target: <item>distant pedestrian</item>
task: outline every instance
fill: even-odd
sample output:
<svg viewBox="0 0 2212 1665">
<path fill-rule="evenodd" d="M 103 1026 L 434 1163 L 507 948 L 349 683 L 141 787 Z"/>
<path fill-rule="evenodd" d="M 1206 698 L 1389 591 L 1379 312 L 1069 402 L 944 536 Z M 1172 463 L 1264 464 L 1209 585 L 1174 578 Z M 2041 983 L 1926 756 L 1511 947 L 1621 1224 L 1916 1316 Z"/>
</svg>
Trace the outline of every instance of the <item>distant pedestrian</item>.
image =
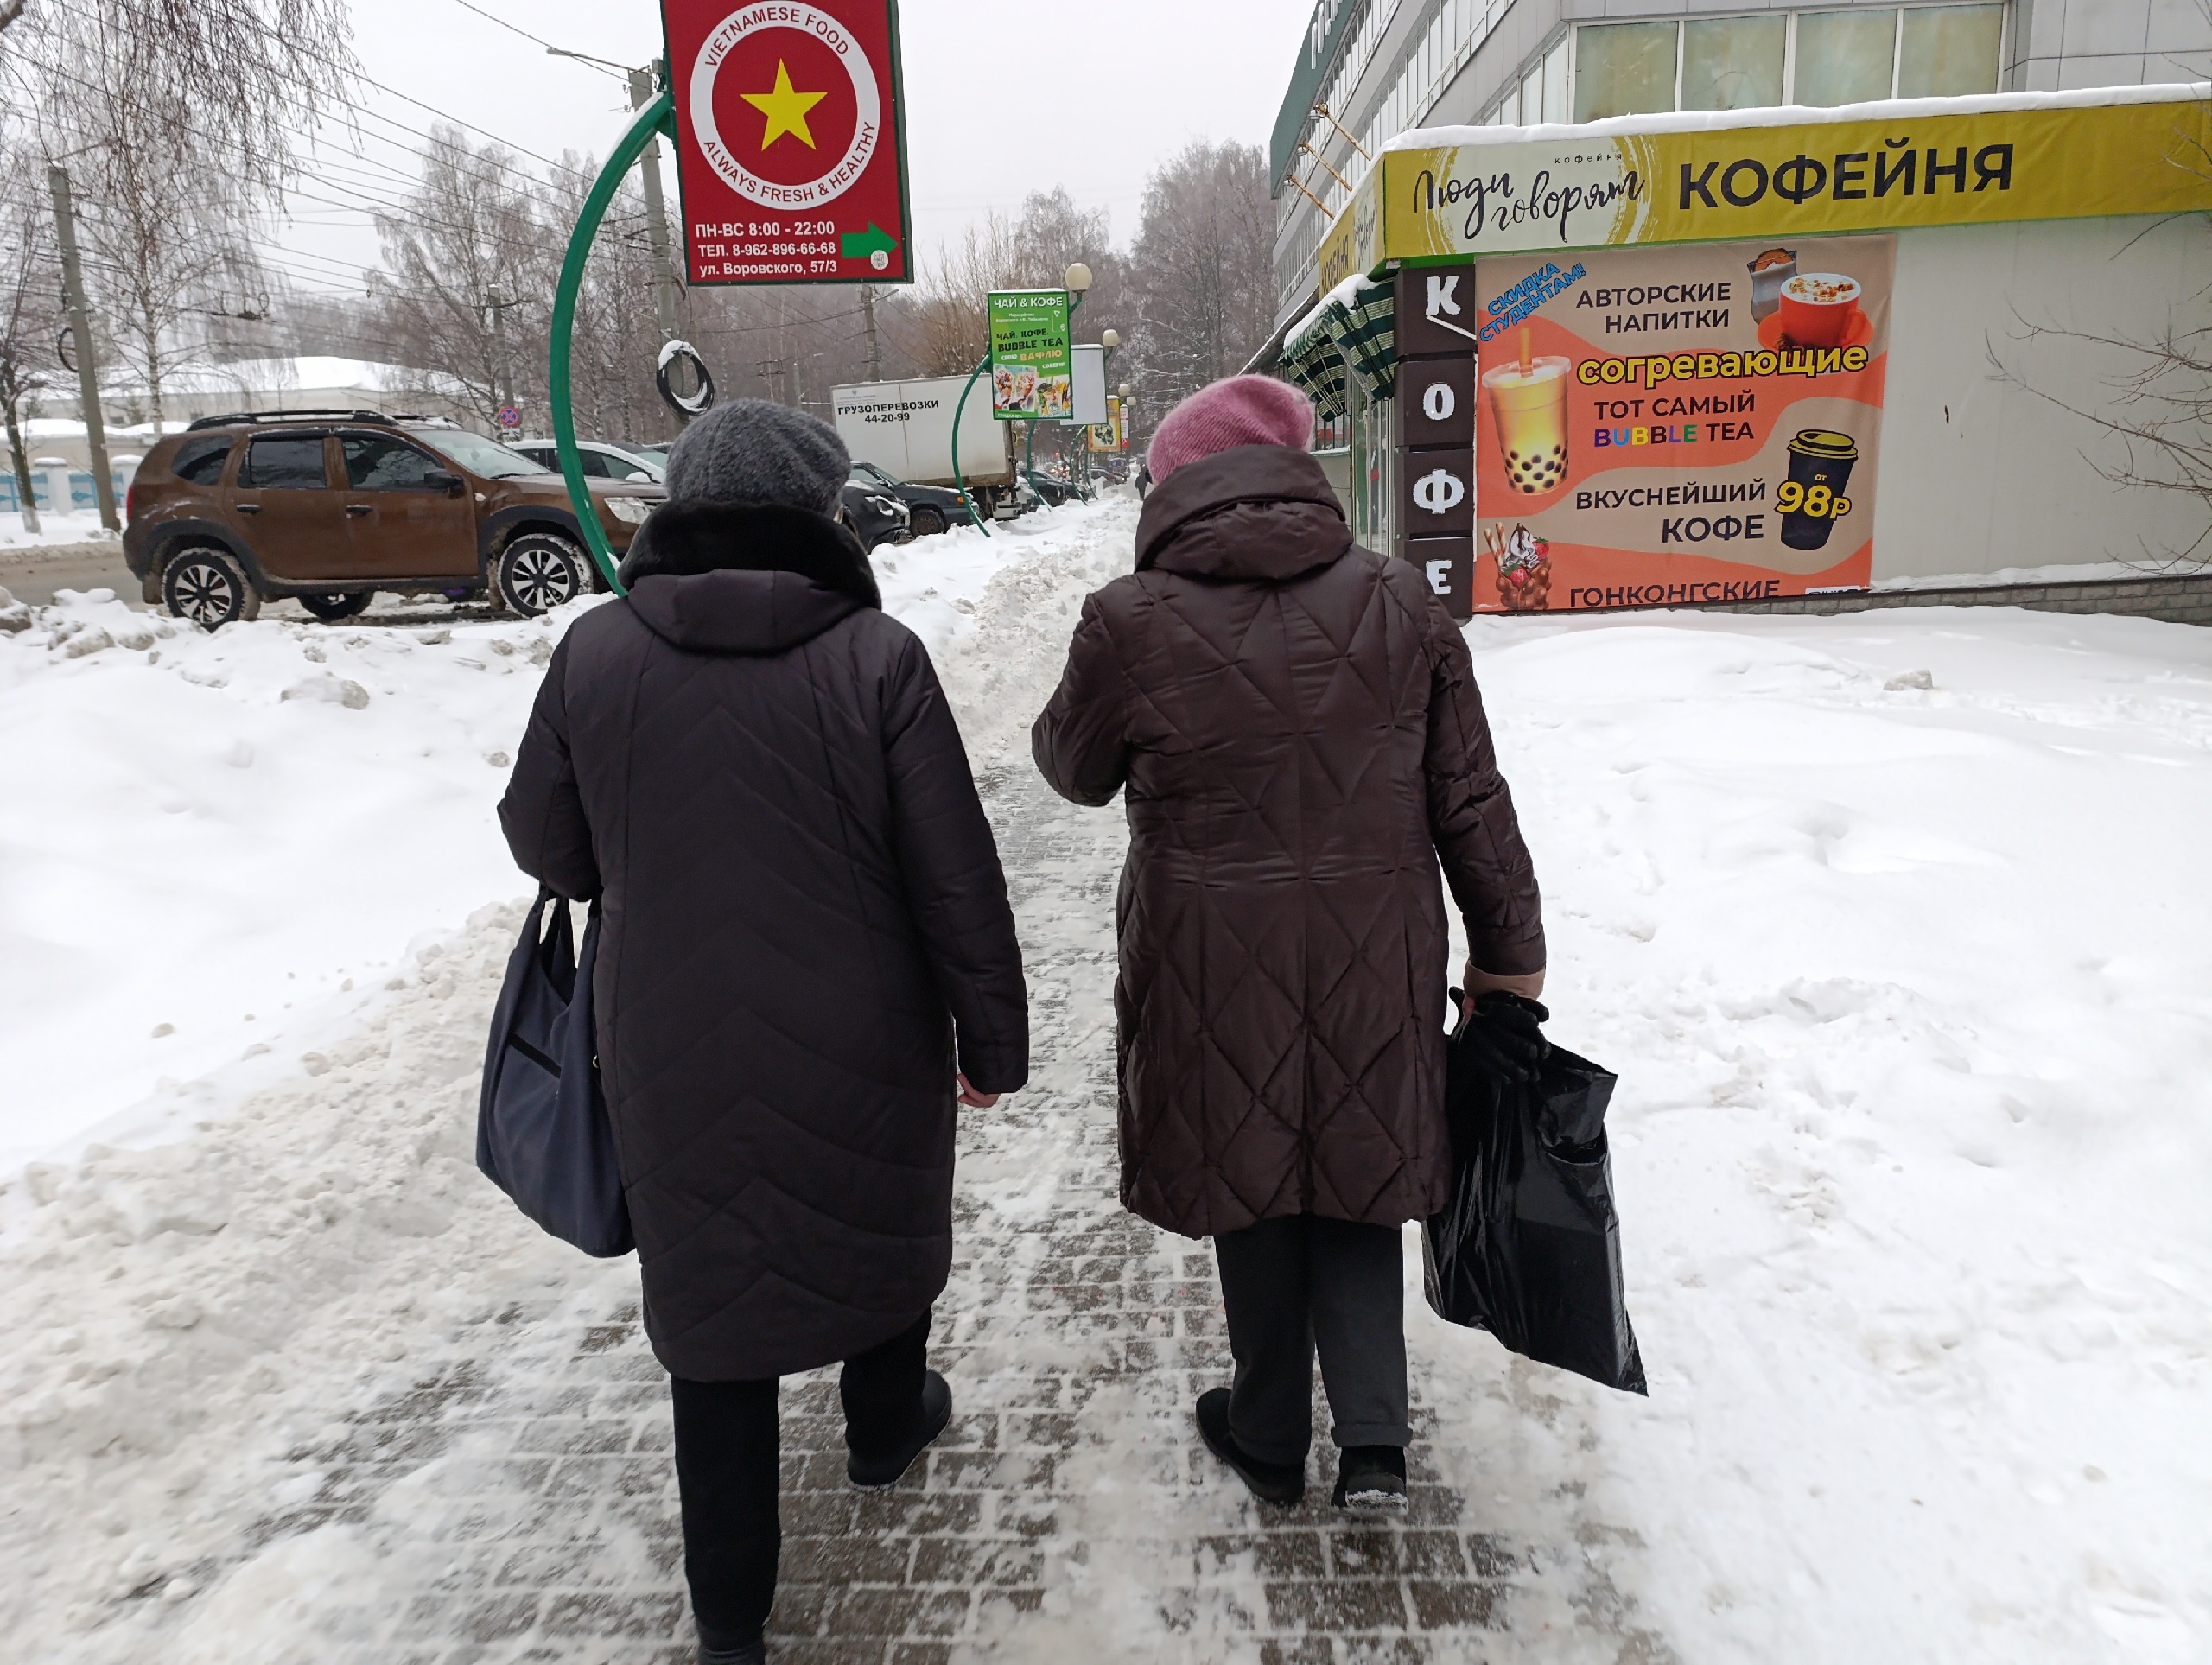
<svg viewBox="0 0 2212 1665">
<path fill-rule="evenodd" d="M 1061 794 L 1097 806 L 1123 790 L 1132 838 L 1118 906 L 1122 1200 L 1156 1225 L 1214 1239 L 1235 1364 L 1233 1386 L 1202 1394 L 1195 1409 L 1205 1442 L 1264 1500 L 1289 1503 L 1303 1495 L 1316 1346 L 1341 1452 L 1334 1499 L 1341 1507 L 1405 1508 L 1408 1414 L 1400 1228 L 1446 1201 L 1452 1165 L 1443 1108 L 1448 937 L 1439 862 L 1467 928 L 1467 989 L 1537 995 L 1546 963 L 1538 892 L 1460 637 L 1417 568 L 1356 547 L 1321 467 L 1308 453 L 1312 407 L 1286 383 L 1243 376 L 1202 390 L 1163 420 L 1147 454 L 1156 481 L 1138 522 L 1135 569 L 1086 601 L 1060 686 L 1033 730 L 1037 765 Z"/>
<path fill-rule="evenodd" d="M 779 1555 L 778 1377 L 840 1362 L 852 1482 L 891 1485 L 949 1421 L 949 1387 L 925 1362 L 932 1311 L 950 1266 L 956 1102 L 985 1109 L 1027 1072 L 1027 993 L 1002 871 L 955 721 L 923 645 L 883 613 L 867 554 L 835 518 L 849 467 L 846 448 L 826 423 L 774 404 L 739 400 L 692 423 L 670 456 L 667 501 L 640 531 L 623 565 L 631 595 L 578 619 L 554 653 L 500 816 L 517 861 L 565 896 L 604 903 L 596 985 L 600 1058 L 643 1272 L 645 1326 L 671 1383 L 687 1569 L 704 1661 L 760 1661 Z"/>
</svg>

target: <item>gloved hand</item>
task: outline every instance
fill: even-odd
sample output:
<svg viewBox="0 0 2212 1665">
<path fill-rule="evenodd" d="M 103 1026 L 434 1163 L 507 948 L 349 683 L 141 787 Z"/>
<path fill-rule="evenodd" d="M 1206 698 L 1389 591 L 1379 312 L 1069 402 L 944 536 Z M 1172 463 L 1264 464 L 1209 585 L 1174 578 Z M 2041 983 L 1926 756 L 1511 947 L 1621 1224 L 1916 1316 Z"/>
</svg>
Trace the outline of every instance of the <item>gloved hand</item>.
<svg viewBox="0 0 2212 1665">
<path fill-rule="evenodd" d="M 1551 1049 L 1538 1026 L 1549 1019 L 1548 1009 L 1538 1001 L 1503 991 L 1490 991 L 1474 1001 L 1471 1008 L 1456 989 L 1452 995 L 1460 1001 L 1464 1018 L 1455 1044 L 1466 1048 L 1478 1065 L 1508 1081 L 1522 1084 L 1535 1079 Z"/>
</svg>

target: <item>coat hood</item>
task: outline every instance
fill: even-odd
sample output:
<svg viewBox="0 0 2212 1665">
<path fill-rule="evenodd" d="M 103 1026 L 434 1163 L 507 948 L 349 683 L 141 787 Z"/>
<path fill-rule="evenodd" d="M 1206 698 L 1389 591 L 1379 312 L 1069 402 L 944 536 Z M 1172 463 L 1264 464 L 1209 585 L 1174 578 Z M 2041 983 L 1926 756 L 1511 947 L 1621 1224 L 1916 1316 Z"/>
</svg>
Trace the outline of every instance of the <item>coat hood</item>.
<svg viewBox="0 0 2212 1665">
<path fill-rule="evenodd" d="M 1136 539 L 1136 570 L 1156 569 L 1197 577 L 1283 582 L 1336 562 L 1353 545 L 1341 506 L 1319 462 L 1306 452 L 1277 445 L 1253 445 L 1236 448 L 1180 467 L 1147 497 L 1141 515 Z"/>
<path fill-rule="evenodd" d="M 663 505 L 639 531 L 620 568 L 635 613 L 658 636 L 688 651 L 760 654 L 780 652 L 811 639 L 855 612 L 880 606 L 880 593 L 865 550 L 842 525 L 827 516 L 787 506 L 693 501 Z"/>
</svg>

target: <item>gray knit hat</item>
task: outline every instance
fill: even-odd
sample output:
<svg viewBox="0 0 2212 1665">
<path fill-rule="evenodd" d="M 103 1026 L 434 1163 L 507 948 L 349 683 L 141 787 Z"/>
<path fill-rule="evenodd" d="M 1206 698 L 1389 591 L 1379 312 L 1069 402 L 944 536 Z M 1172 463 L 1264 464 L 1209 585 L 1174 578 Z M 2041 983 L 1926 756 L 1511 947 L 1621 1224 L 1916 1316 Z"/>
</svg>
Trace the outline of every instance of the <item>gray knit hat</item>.
<svg viewBox="0 0 2212 1665">
<path fill-rule="evenodd" d="M 850 472 L 849 453 L 835 429 L 817 417 L 774 402 L 747 398 L 718 405 L 691 423 L 671 448 L 665 483 L 671 503 L 702 499 L 796 507 L 834 516 Z"/>
</svg>

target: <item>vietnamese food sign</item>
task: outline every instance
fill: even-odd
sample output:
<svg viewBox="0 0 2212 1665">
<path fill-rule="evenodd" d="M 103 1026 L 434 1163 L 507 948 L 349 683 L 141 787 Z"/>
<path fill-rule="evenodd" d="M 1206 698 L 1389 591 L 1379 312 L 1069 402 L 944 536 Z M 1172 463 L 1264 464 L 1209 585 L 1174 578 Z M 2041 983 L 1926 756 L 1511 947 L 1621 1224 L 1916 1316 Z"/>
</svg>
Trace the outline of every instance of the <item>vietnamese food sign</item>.
<svg viewBox="0 0 2212 1665">
<path fill-rule="evenodd" d="M 1726 601 L 1868 586 L 1896 239 L 1878 236 L 1712 244 L 1585 254 L 1566 263 L 1520 257 L 1481 261 L 1474 269 L 1479 313 L 1475 436 L 1477 530 L 1471 601 L 1476 610 L 1528 612 Z"/>
<path fill-rule="evenodd" d="M 1384 151 L 1323 241 L 1317 257 L 1321 290 L 1353 271 L 1370 271 L 1384 263 L 1744 238 L 1784 238 L 1910 227 L 2108 215 L 2143 215 L 2212 210 L 2212 113 L 2199 88 L 2161 86 L 2068 94 L 2002 94 L 1980 99 L 1907 100 L 1840 109 L 1840 118 L 1713 125 L 1713 117 L 1624 118 L 1548 137 L 1522 137 L 1520 129 L 1465 130 L 1465 142 Z"/>
<path fill-rule="evenodd" d="M 677 129 L 678 175 L 689 282 L 710 285 L 912 281 L 896 0 L 774 0 L 735 6 L 728 0 L 662 0 Z"/>
<path fill-rule="evenodd" d="M 1073 369 L 1070 321 L 1070 295 L 1064 289 L 992 291 L 988 296 L 993 416 L 1001 419 L 1067 420 L 1073 410 Z"/>
</svg>

